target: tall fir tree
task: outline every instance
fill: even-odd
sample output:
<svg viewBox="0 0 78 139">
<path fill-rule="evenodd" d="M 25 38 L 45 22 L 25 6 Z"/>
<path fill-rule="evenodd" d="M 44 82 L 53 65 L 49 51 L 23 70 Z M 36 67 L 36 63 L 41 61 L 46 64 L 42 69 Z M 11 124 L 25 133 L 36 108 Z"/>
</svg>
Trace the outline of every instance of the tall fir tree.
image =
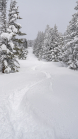
<svg viewBox="0 0 78 139">
<path fill-rule="evenodd" d="M 18 43 L 22 43 L 23 45 L 23 41 L 20 39 L 16 38 L 16 35 L 26 35 L 23 33 L 21 33 L 20 28 L 21 30 L 21 25 L 17 23 L 16 24 L 17 19 L 21 19 L 19 15 L 18 8 L 16 5 L 16 0 L 11 0 L 9 14 L 9 20 L 7 25 L 6 22 L 6 6 L 7 2 L 6 0 L 2 0 L 1 2 L 2 6 L 2 9 L 0 6 L 1 16 L 1 22 L 3 26 L 1 28 L 1 40 L 0 49 L 0 53 L 2 68 L 2 73 L 8 72 L 7 73 L 11 72 L 15 72 L 18 71 L 19 65 L 18 61 L 15 59 L 17 59 L 16 55 L 18 55 L 19 58 L 21 58 L 25 59 L 27 54 L 27 51 L 23 48 L 26 48 L 21 45 L 22 46 L 21 48 L 17 45 L 17 41 Z"/>
<path fill-rule="evenodd" d="M 6 15 L 7 1 L 8 0 L 0 0 L 0 31 L 2 32 L 6 32 L 7 26 Z"/>
<path fill-rule="evenodd" d="M 51 33 L 52 29 L 48 26 L 50 25 L 47 25 L 45 31 L 44 36 L 44 40 L 42 48 L 42 58 L 48 60 L 49 58 L 49 53 L 48 53 L 50 48 L 50 44 L 49 46 L 50 42 Z"/>
<path fill-rule="evenodd" d="M 6 34 L 6 32 L 3 32 L 1 35 L 2 43 L 0 47 L 1 59 L 2 69 L 2 73 L 4 73 L 17 72 L 19 67 L 19 65 L 18 61 L 17 61 L 15 56 L 14 53 L 14 44 L 12 40 L 13 40 L 13 36 L 15 35 L 14 32 L 8 32 L 8 30 Z"/>
<path fill-rule="evenodd" d="M 38 32 L 37 37 L 34 42 L 33 48 L 33 52 L 39 59 L 40 60 L 42 56 L 42 48 L 44 37 L 44 33 L 42 32 Z"/>
<path fill-rule="evenodd" d="M 58 32 L 57 27 L 55 24 L 54 28 L 50 28 L 48 25 L 45 31 L 44 43 L 43 48 L 43 58 L 49 61 L 53 61 L 56 62 L 60 60 L 61 49 L 62 45 L 63 41 L 62 43 L 63 40 L 62 35 Z"/>
<path fill-rule="evenodd" d="M 23 19 L 19 16 L 18 7 L 15 5 L 17 4 L 16 0 L 11 0 L 10 8 L 9 13 L 9 21 L 8 25 L 10 29 L 14 31 L 16 35 L 15 36 L 13 37 L 13 41 L 15 45 L 15 49 L 14 47 L 15 51 L 15 55 L 19 56 L 17 57 L 19 58 L 26 59 L 27 55 L 27 51 L 23 45 L 23 43 L 22 39 L 19 39 L 15 37 L 17 34 L 19 36 L 26 35 L 26 34 L 21 32 L 20 29 L 21 29 L 21 25 L 15 21 L 19 20 L 17 19 Z"/>
<path fill-rule="evenodd" d="M 52 61 L 56 62 L 60 61 L 61 52 L 63 45 L 63 38 L 62 34 L 58 32 L 57 26 L 55 25 L 53 29 L 53 34 L 51 42 L 52 56 Z"/>
<path fill-rule="evenodd" d="M 78 1 L 75 3 L 77 3 L 77 7 L 76 5 L 75 9 L 77 12 L 72 16 L 72 20 L 69 22 L 69 26 L 68 26 L 66 31 L 65 34 L 64 38 L 65 42 L 65 44 L 63 50 L 62 58 L 63 62 L 64 62 L 70 67 L 68 68 L 74 69 L 78 69 Z"/>
</svg>

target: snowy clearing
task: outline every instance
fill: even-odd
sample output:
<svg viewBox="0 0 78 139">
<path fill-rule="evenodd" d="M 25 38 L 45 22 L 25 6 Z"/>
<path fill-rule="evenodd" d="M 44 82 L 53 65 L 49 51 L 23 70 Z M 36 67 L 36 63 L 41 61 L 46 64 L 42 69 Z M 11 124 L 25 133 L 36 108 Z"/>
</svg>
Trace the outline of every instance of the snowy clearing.
<svg viewBox="0 0 78 139">
<path fill-rule="evenodd" d="M 62 66 L 58 63 L 39 61 L 37 59 L 32 53 L 32 48 L 29 48 L 29 52 L 27 60 L 21 60 L 19 61 L 21 66 L 20 70 L 18 73 L 8 74 L 1 74 L 0 72 L 0 139 L 78 139 L 78 86 L 78 71 L 74 71 Z"/>
</svg>

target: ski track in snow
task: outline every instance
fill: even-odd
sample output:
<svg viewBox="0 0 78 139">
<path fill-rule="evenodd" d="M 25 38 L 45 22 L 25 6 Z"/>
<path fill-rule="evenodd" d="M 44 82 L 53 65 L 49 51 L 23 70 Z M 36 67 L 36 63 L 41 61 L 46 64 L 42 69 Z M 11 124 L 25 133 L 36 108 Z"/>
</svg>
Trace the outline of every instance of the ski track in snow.
<svg viewBox="0 0 78 139">
<path fill-rule="evenodd" d="M 34 112 L 33 107 L 32 109 L 27 99 L 27 104 L 26 104 L 28 108 L 26 109 L 28 109 L 25 121 L 26 122 L 27 124 L 27 129 L 28 127 L 30 131 L 32 126 L 33 132 L 33 136 L 32 138 L 32 134 L 31 132 L 31 136 L 30 138 L 28 133 L 28 138 L 27 137 L 27 133 L 25 133 L 25 131 L 20 132 L 20 128 L 22 131 L 21 127 L 22 127 L 20 123 L 20 120 L 22 117 L 23 116 L 19 109 L 19 107 L 23 99 L 24 95 L 27 95 L 27 93 L 29 90 L 33 90 L 31 89 L 36 87 L 35 86 L 45 81 L 46 80 L 51 79 L 51 75 L 48 73 L 44 71 L 38 71 L 44 74 L 45 76 L 45 78 L 41 80 L 40 80 L 37 82 L 30 84 L 24 88 L 20 90 L 15 90 L 14 93 L 13 91 L 9 97 L 8 106 L 10 106 L 9 108 L 11 121 L 12 121 L 13 130 L 14 130 L 16 134 L 15 133 L 15 138 L 13 139 L 22 138 L 23 138 L 23 135 L 26 136 L 27 139 L 34 139 L 35 137 L 34 135 L 36 131 L 37 132 L 39 132 L 40 128 L 40 125 L 37 125 L 37 124 L 34 120 L 32 117 L 32 111 L 33 112 Z M 40 132 L 40 133 L 36 133 L 39 135 L 39 134 L 43 134 L 41 136 L 43 137 L 41 138 L 47 139 L 47 136 L 51 136 L 50 139 L 51 137 L 54 138 L 54 129 L 52 128 L 51 132 L 50 129 L 46 128 L 43 127 L 45 126 L 43 126 Z M 31 69 L 34 71 L 36 71 L 38 67 L 39 66 L 33 66 Z M 50 85 L 52 88 L 52 83 L 50 80 Z M 27 123 L 29 120 L 29 122 L 32 122 L 32 123 L 32 125 L 30 123 Z M 30 113 L 31 114 L 30 116 L 28 113 Z M 36 137 L 39 138 L 40 139 L 41 137 Z M 30 112 L 29 111 L 30 108 Z M 32 121 L 34 121 L 33 123 Z"/>
<path fill-rule="evenodd" d="M 12 118 L 11 121 L 15 121 L 15 123 L 18 123 L 15 125 L 12 123 L 14 128 L 15 128 L 14 131 L 17 131 L 16 133 L 18 133 L 18 134 L 15 135 L 15 139 L 19 136 L 19 115 L 21 115 L 20 111 L 19 111 L 19 106 L 20 106 L 20 104 L 25 94 L 27 95 L 27 93 L 31 89 L 33 88 L 40 83 L 44 82 L 45 80 L 47 80 L 51 78 L 51 75 L 48 73 L 43 71 L 40 71 L 41 73 L 45 74 L 45 76 L 46 78 L 43 79 L 39 81 L 25 87 L 24 89 L 18 91 L 18 90 L 16 90 L 9 96 L 9 103 L 11 103 L 9 105 L 10 106 L 10 111 L 12 116 L 11 118 Z M 27 114 L 27 117 L 26 117 L 28 120 L 32 122 L 34 120 L 32 119 L 32 116 L 31 116 Z M 47 130 L 47 132 L 49 132 L 49 129 L 45 129 L 45 131 L 43 131 L 43 135 L 42 135 L 42 138 L 44 136 L 45 139 L 47 139 L 46 136 L 44 136 L 45 132 L 46 132 L 46 130 Z M 37 68 L 38 68 L 38 66 L 34 66 L 34 67 L 32 67 L 32 70 L 36 71 Z M 54 129 L 53 130 L 51 130 L 51 133 L 50 133 L 52 137 L 54 133 Z M 32 123 L 32 126 L 34 128 L 34 126 L 37 126 L 35 122 Z M 34 112 L 34 110 L 30 107 L 31 108 L 31 112 L 30 111 L 31 115 L 33 114 L 31 113 L 33 111 Z M 29 107 L 29 105 L 28 102 L 27 103 L 26 105 L 27 105 L 27 107 Z M 50 85 L 52 87 L 52 82 L 50 82 Z M 21 133 L 21 136 L 24 136 L 22 134 L 25 134 L 25 133 Z M 28 123 L 30 125 L 30 129 L 31 129 L 31 124 L 30 123 Z M 36 129 L 33 129 L 33 132 L 35 132 Z M 31 119 L 33 120 L 31 121 Z M 35 128 L 37 128 L 37 127 L 35 127 Z M 16 115 L 14 116 L 14 115 Z M 39 138 L 37 137 L 37 138 Z M 28 100 L 27 101 L 28 101 Z M 18 129 L 18 130 L 17 130 Z M 39 130 L 39 129 L 38 129 Z M 42 132 L 42 131 L 41 131 Z M 54 138 L 54 137 L 53 137 Z M 27 139 L 28 139 L 28 138 Z"/>
</svg>

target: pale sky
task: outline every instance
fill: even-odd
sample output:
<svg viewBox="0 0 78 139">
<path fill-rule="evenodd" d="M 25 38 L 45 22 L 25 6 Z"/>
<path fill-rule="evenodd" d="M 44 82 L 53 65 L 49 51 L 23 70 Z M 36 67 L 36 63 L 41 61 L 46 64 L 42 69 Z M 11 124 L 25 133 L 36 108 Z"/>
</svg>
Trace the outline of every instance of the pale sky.
<svg viewBox="0 0 78 139">
<path fill-rule="evenodd" d="M 64 33 L 68 24 L 69 24 L 70 19 L 71 21 L 72 16 L 76 11 L 75 12 L 74 8 L 76 5 L 76 1 L 78 0 L 17 0 L 18 3 L 17 4 L 19 7 L 20 16 L 24 19 L 18 21 L 18 23 L 21 23 L 22 27 L 22 32 L 26 33 L 27 34 L 26 37 L 27 39 L 32 40 L 36 38 L 38 31 L 44 31 L 46 27 L 47 24 L 51 26 L 49 27 L 54 27 L 55 23 L 58 27 L 59 32 L 60 32 Z"/>
</svg>

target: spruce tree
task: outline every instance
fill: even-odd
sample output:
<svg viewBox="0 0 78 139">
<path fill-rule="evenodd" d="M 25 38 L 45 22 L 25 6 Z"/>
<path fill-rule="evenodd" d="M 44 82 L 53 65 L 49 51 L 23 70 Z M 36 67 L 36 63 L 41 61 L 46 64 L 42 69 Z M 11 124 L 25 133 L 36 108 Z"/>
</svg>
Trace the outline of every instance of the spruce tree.
<svg viewBox="0 0 78 139">
<path fill-rule="evenodd" d="M 43 48 L 43 58 L 47 60 L 48 61 L 52 61 L 56 62 L 60 60 L 60 57 L 62 44 L 63 39 L 62 41 L 62 36 L 60 34 L 57 29 L 57 27 L 55 24 L 54 28 L 50 28 L 48 25 L 45 31 L 44 43 Z"/>
<path fill-rule="evenodd" d="M 40 59 L 39 60 L 41 59 L 42 55 L 42 48 L 44 37 L 44 33 L 42 32 L 38 32 L 37 37 L 34 42 L 33 48 L 33 52 L 35 55 L 36 56 Z"/>
<path fill-rule="evenodd" d="M 64 47 L 64 35 L 61 33 L 59 33 L 59 37 L 58 48 L 58 61 L 62 61 L 62 55 L 64 51 L 63 49 Z"/>
<path fill-rule="evenodd" d="M 20 36 L 25 35 L 27 34 L 21 32 L 20 29 L 21 29 L 21 25 L 15 21 L 19 20 L 17 19 L 23 19 L 19 16 L 18 7 L 16 5 L 17 1 L 16 3 L 16 0 L 11 0 L 10 8 L 9 13 L 9 21 L 8 25 L 11 30 L 13 30 L 13 31 L 15 34 L 14 38 L 13 36 L 13 41 L 15 45 L 15 49 L 14 47 L 15 53 L 14 54 L 18 56 L 18 58 L 26 59 L 27 55 L 27 52 L 25 51 L 27 51 L 23 45 L 23 41 L 22 40 L 15 37 L 16 35 Z"/>
<path fill-rule="evenodd" d="M 65 62 L 69 67 L 69 68 L 74 69 L 78 69 L 78 0 L 77 2 L 77 7 L 76 5 L 75 9 L 77 12 L 72 16 L 72 20 L 69 22 L 69 26 L 68 26 L 66 31 L 65 34 L 64 38 L 65 42 L 65 44 L 63 50 L 64 51 L 62 55 L 62 59 L 64 63 Z"/>
<path fill-rule="evenodd" d="M 6 12 L 7 4 L 7 0 L 0 0 L 0 31 L 2 32 L 6 32 L 7 25 L 6 16 Z"/>
<path fill-rule="evenodd" d="M 42 48 L 42 58 L 48 60 L 50 59 L 49 55 L 50 43 L 51 31 L 52 29 L 48 26 L 50 25 L 47 25 L 45 31 L 44 36 L 44 40 Z"/>
<path fill-rule="evenodd" d="M 51 42 L 52 56 L 52 61 L 57 62 L 60 60 L 61 51 L 63 44 L 63 37 L 62 36 L 58 31 L 56 24 L 53 29 L 53 33 Z"/>
<path fill-rule="evenodd" d="M 19 65 L 18 61 L 17 61 L 15 56 L 14 53 L 14 45 L 12 40 L 14 35 L 16 35 L 12 32 L 8 32 L 7 30 L 7 33 L 5 32 L 1 34 L 2 43 L 0 47 L 1 59 L 2 69 L 2 73 L 17 72 L 19 67 Z"/>
<path fill-rule="evenodd" d="M 2 73 L 8 72 L 7 73 L 11 72 L 15 72 L 18 71 L 19 65 L 18 60 L 17 62 L 16 58 L 14 54 L 14 50 L 15 46 L 13 42 L 14 38 L 15 34 L 16 36 L 17 30 L 14 25 L 7 24 L 9 25 L 7 27 L 5 24 L 6 22 L 6 13 L 5 11 L 5 15 L 4 13 L 1 19 L 3 24 L 1 32 L 2 32 L 1 35 L 1 40 L 0 53 L 1 59 L 2 69 Z M 2 12 L 3 14 L 5 10 L 6 11 L 5 8 L 6 10 L 6 3 L 4 3 L 4 7 L 3 7 Z M 5 27 L 3 30 L 4 24 L 5 26 Z M 16 20 L 16 16 L 15 14 L 15 18 Z M 11 19 L 14 20 L 14 18 Z M 4 2 L 4 0 L 2 1 Z"/>
</svg>

